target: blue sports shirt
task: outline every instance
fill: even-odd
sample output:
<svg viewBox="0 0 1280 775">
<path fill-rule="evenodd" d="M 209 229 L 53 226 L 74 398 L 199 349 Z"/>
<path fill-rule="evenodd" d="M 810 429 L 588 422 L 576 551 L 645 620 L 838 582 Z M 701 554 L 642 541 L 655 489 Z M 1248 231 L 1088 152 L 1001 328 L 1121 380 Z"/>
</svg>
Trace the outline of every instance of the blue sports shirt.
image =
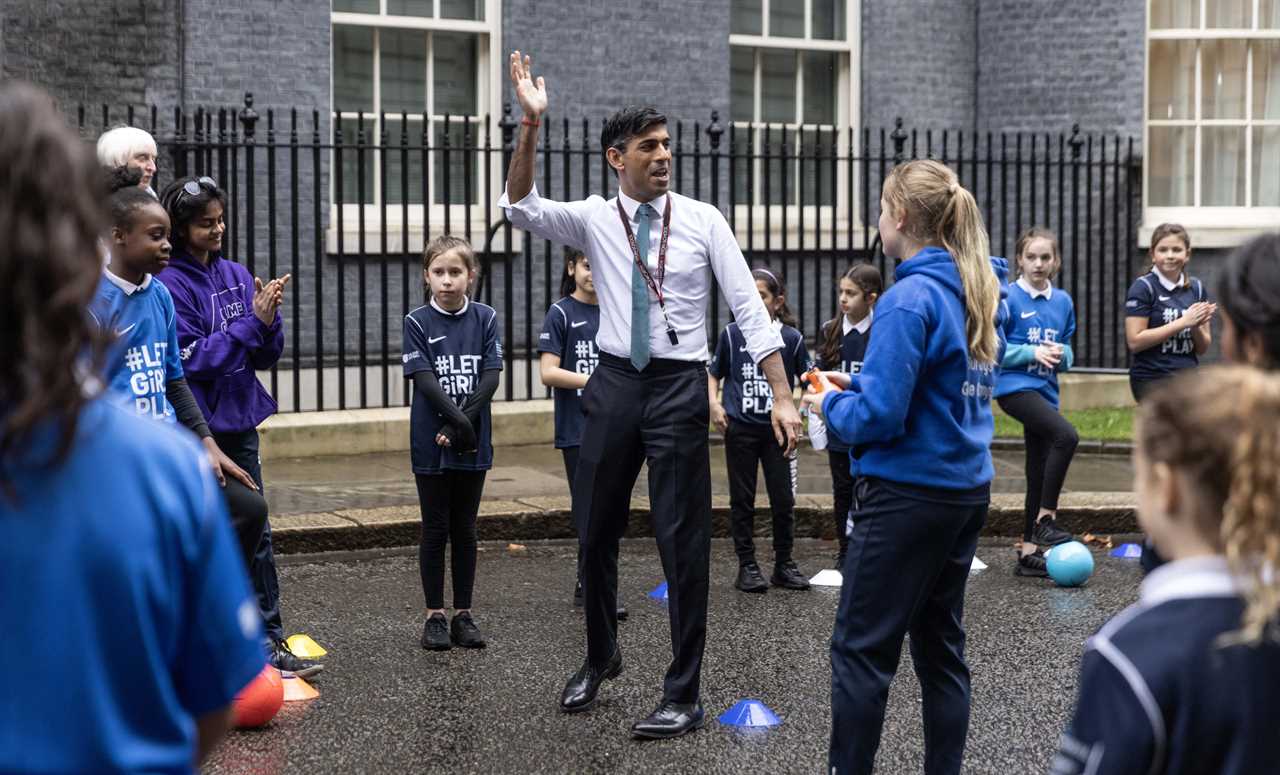
<svg viewBox="0 0 1280 775">
<path fill-rule="evenodd" d="M 89 311 L 93 319 L 114 341 L 107 355 L 105 379 L 112 399 L 139 415 L 175 424 L 176 416 L 166 394 L 166 382 L 183 377 L 176 325 L 176 313 L 170 293 L 164 285 L 148 275 L 136 286 L 105 269 Z"/>
<path fill-rule="evenodd" d="M 723 405 L 729 418 L 737 422 L 752 425 L 771 425 L 771 413 L 773 405 L 773 393 L 767 380 L 751 356 L 744 335 L 735 321 L 729 324 L 720 335 L 714 356 L 708 366 L 709 373 L 723 381 Z M 798 378 L 812 366 L 801 332 L 775 321 L 774 326 L 780 331 L 784 344 L 781 354 L 789 386 L 793 388 Z"/>
<path fill-rule="evenodd" d="M 591 375 L 598 364 L 599 352 L 596 342 L 600 317 L 600 306 L 584 303 L 569 295 L 551 305 L 544 320 L 538 343 L 538 352 L 556 354 L 560 359 L 561 368 L 580 374 Z M 553 388 L 555 436 L 554 445 L 558 449 L 580 446 L 585 419 L 581 398 L 582 389 Z"/>
<path fill-rule="evenodd" d="M 0 640 L 0 772 L 193 772 L 197 717 L 227 705 L 264 667 L 260 616 L 220 492 L 204 452 L 188 433 L 137 418 L 106 400 L 95 400 L 82 409 L 71 454 L 55 468 L 43 464 L 56 441 L 51 427 L 44 427 L 19 461 L 13 497 L 0 497 L 0 619 L 6 630 Z"/>
<path fill-rule="evenodd" d="M 1170 284 L 1156 270 L 1138 278 L 1130 287 L 1127 295 L 1125 311 L 1127 317 L 1147 318 L 1149 328 L 1157 328 L 1179 319 L 1192 304 L 1209 300 L 1208 296 L 1199 278 L 1191 277 L 1181 284 Z M 1130 373 L 1133 378 L 1141 380 L 1153 380 L 1171 376 L 1180 370 L 1197 367 L 1198 363 L 1191 329 L 1185 329 L 1161 344 L 1132 355 Z"/>
<path fill-rule="evenodd" d="M 474 392 L 483 371 L 502 368 L 502 352 L 495 310 L 491 307 L 468 299 L 458 312 L 448 312 L 433 301 L 412 311 L 405 319 L 402 356 L 404 375 L 407 379 L 419 371 L 428 371 L 434 374 L 444 392 L 460 406 Z M 487 404 L 482 411 L 480 426 L 477 430 L 477 452 L 465 453 L 438 446 L 434 439 L 444 425 L 443 417 L 432 408 L 426 397 L 414 390 L 411 408 L 411 460 L 414 473 L 437 474 L 446 469 L 469 470 L 487 470 L 492 467 L 491 412 Z"/>
<path fill-rule="evenodd" d="M 995 394 L 996 398 L 1031 390 L 1038 392 L 1054 407 L 1059 406 L 1059 390 L 1057 372 L 1070 370 L 1073 359 L 1071 341 L 1076 330 L 1076 320 L 1073 301 L 1065 290 L 1050 286 L 1044 291 L 1037 291 L 1022 278 L 1009 285 L 1004 330 L 1007 346 Z M 1064 356 L 1056 371 L 1043 366 L 1034 359 L 1034 349 L 1043 343 L 1057 343 L 1064 345 Z"/>
</svg>

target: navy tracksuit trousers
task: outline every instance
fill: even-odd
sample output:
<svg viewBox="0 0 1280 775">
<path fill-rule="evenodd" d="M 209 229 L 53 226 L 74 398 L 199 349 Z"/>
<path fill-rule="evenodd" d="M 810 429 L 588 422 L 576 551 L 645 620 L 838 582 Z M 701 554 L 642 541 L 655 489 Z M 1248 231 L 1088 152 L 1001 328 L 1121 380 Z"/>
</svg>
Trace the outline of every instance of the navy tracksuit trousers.
<svg viewBox="0 0 1280 775">
<path fill-rule="evenodd" d="M 897 669 L 904 635 L 909 634 L 912 659 L 922 688 L 926 774 L 959 773 L 968 729 L 970 706 L 970 675 L 964 659 L 965 634 L 961 623 L 964 593 L 979 534 L 989 508 L 989 487 L 955 492 L 910 487 L 862 477 L 855 484 L 854 524 L 844 565 L 840 602 L 831 643 L 832 683 L 832 727 L 829 752 L 830 773 L 871 773 L 881 734 L 890 682 Z"/>
</svg>

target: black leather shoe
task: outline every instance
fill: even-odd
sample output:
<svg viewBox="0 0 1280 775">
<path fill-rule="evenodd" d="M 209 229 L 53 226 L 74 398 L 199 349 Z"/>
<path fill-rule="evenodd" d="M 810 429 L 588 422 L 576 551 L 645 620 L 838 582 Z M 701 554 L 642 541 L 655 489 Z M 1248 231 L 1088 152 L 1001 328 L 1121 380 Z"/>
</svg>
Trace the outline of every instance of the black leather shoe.
<svg viewBox="0 0 1280 775">
<path fill-rule="evenodd" d="M 734 586 L 741 591 L 751 593 L 762 593 L 767 592 L 768 586 L 756 562 L 748 562 L 741 565 Z"/>
<path fill-rule="evenodd" d="M 616 677 L 622 671 L 622 659 L 620 650 L 616 650 L 607 664 L 598 668 L 592 666 L 587 661 L 569 680 L 565 686 L 560 699 L 561 708 L 564 712 L 573 713 L 589 710 L 594 704 L 600 687 L 604 680 Z"/>
<path fill-rule="evenodd" d="M 787 562 L 775 565 L 771 580 L 772 585 L 794 590 L 806 590 L 810 588 L 809 582 L 799 570 L 797 565 L 792 559 Z"/>
<path fill-rule="evenodd" d="M 680 736 L 703 726 L 704 722 L 704 711 L 700 702 L 688 703 L 676 703 L 664 700 L 648 717 L 633 724 L 631 731 L 634 737 L 648 739 L 662 739 Z"/>
</svg>

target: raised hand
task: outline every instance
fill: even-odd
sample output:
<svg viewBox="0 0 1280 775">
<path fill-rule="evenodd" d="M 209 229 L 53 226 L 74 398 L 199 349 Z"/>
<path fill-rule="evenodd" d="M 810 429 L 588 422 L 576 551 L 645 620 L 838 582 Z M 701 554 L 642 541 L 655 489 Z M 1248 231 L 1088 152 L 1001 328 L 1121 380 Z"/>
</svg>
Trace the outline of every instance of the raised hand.
<svg viewBox="0 0 1280 775">
<path fill-rule="evenodd" d="M 531 58 L 526 55 L 522 57 L 521 52 L 517 50 L 510 55 L 510 74 L 517 98 L 526 117 L 536 120 L 546 111 L 548 102 L 544 79 L 540 76 L 535 81 L 531 74 Z"/>
</svg>

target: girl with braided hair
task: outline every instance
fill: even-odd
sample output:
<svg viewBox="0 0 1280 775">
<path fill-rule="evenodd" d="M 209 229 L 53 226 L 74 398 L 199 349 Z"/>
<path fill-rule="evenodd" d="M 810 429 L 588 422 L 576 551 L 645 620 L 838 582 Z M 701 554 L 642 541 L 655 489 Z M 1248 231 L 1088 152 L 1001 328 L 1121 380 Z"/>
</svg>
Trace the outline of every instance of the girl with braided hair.
<svg viewBox="0 0 1280 775">
<path fill-rule="evenodd" d="M 1179 376 L 1146 397 L 1138 409 L 1135 460 L 1139 521 L 1168 562 L 1152 571 L 1143 582 L 1138 602 L 1111 620 L 1088 641 L 1082 661 L 1078 706 L 1054 762 L 1053 773 L 1251 773 L 1272 771 L 1280 754 L 1280 737 L 1274 734 L 1274 719 L 1280 716 L 1280 519 L 1280 376 L 1245 366 L 1221 366 Z"/>
</svg>

